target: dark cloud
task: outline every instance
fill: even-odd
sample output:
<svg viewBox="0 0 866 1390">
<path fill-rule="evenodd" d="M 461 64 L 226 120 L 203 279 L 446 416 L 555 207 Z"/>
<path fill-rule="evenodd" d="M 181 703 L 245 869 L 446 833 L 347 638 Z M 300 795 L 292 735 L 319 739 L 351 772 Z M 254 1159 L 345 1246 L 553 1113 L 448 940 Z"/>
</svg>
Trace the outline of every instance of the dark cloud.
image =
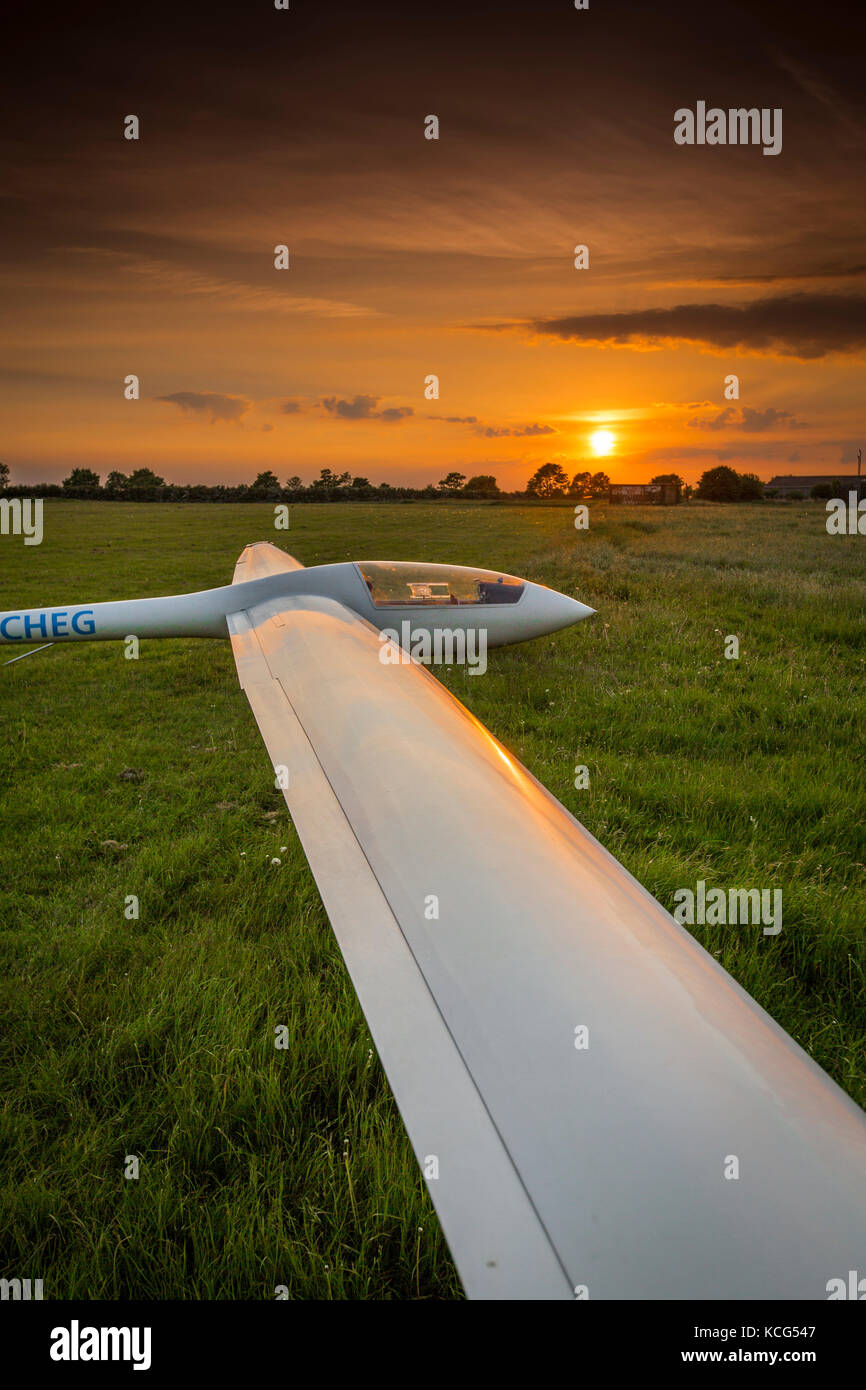
<svg viewBox="0 0 866 1390">
<path fill-rule="evenodd" d="M 715 431 L 731 427 L 736 421 L 738 413 L 733 407 L 727 407 L 712 418 L 704 419 L 695 418 L 687 422 L 690 427 L 708 431 Z"/>
<path fill-rule="evenodd" d="M 681 460 L 686 464 L 704 461 L 738 459 L 752 463 L 765 463 L 771 466 L 788 459 L 791 452 L 789 440 L 753 442 L 744 440 L 740 442 L 703 447 L 691 445 L 662 445 L 638 452 L 631 456 L 631 461 L 642 464 L 670 463 Z"/>
<path fill-rule="evenodd" d="M 758 410 L 743 406 L 741 428 L 748 433 L 755 433 L 781 426 L 797 429 L 806 427 L 804 422 L 797 421 L 789 412 L 768 408 L 764 410 Z"/>
<path fill-rule="evenodd" d="M 389 423 L 398 422 L 415 414 L 412 407 L 390 407 L 380 411 L 376 409 L 380 399 L 378 396 L 356 395 L 351 401 L 339 399 L 335 397 L 323 398 L 321 402 L 324 409 L 338 418 L 349 420 L 374 419 Z"/>
<path fill-rule="evenodd" d="M 538 333 L 584 343 L 616 345 L 655 345 L 684 342 L 697 343 L 712 349 L 774 354 L 806 360 L 820 358 L 832 352 L 856 352 L 866 348 L 866 296 L 795 294 L 753 301 L 748 305 L 695 304 L 611 314 L 590 314 L 534 321 L 526 326 Z"/>
<path fill-rule="evenodd" d="M 356 395 L 352 401 L 340 400 L 335 397 L 323 398 L 321 403 L 324 409 L 339 418 L 352 420 L 376 418 L 375 408 L 380 398 L 374 396 Z"/>
<path fill-rule="evenodd" d="M 744 284 L 767 285 L 783 281 L 811 281 L 823 279 L 838 279 L 859 278 L 866 275 L 866 265 L 859 263 L 840 263 L 836 266 L 808 268 L 800 270 L 786 269 L 782 267 L 772 273 L 747 273 L 721 274 L 716 278 L 720 284 Z"/>
<path fill-rule="evenodd" d="M 525 437 L 545 435 L 557 433 L 556 429 L 549 425 L 533 423 L 521 426 L 509 427 L 481 426 L 475 432 L 486 437 Z"/>
<path fill-rule="evenodd" d="M 182 411 L 209 415 L 212 423 L 218 420 L 236 422 L 251 408 L 252 402 L 244 397 L 208 392 L 178 392 L 158 397 L 158 400 L 177 405 Z"/>
<path fill-rule="evenodd" d="M 783 426 L 792 429 L 804 428 L 803 423 L 797 421 L 791 413 L 770 407 L 762 411 L 748 407 L 739 408 L 727 407 L 711 418 L 707 419 L 694 418 L 688 422 L 690 427 L 708 431 L 728 429 L 738 429 L 748 433 L 759 433 Z"/>
<path fill-rule="evenodd" d="M 294 414 L 300 412 L 301 408 L 301 402 L 296 399 L 289 398 L 282 402 L 280 408 L 282 413 L 289 414 Z"/>
<path fill-rule="evenodd" d="M 492 438 L 505 437 L 526 437 L 552 434 L 558 432 L 555 428 L 549 425 L 534 423 L 516 426 L 502 426 L 486 425 L 475 416 L 457 417 L 430 416 L 428 419 L 445 422 L 472 425 L 477 427 L 473 432 L 482 437 Z"/>
</svg>

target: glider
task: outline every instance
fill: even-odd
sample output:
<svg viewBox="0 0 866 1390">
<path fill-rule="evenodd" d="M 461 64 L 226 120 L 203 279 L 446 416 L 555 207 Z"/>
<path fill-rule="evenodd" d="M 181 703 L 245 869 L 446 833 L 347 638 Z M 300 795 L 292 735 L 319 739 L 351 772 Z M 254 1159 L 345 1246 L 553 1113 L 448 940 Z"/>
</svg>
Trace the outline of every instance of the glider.
<svg viewBox="0 0 866 1390">
<path fill-rule="evenodd" d="M 823 1299 L 866 1262 L 866 1116 L 697 942 L 417 660 L 394 658 L 405 634 L 484 632 L 491 647 L 564 628 L 594 611 L 574 599 L 512 576 L 451 566 L 379 562 L 304 567 L 271 544 L 260 542 L 242 551 L 231 585 L 195 594 L 0 614 L 3 642 L 195 636 L 230 638 L 239 675 L 288 805 L 468 1296 L 491 1299 Z"/>
</svg>

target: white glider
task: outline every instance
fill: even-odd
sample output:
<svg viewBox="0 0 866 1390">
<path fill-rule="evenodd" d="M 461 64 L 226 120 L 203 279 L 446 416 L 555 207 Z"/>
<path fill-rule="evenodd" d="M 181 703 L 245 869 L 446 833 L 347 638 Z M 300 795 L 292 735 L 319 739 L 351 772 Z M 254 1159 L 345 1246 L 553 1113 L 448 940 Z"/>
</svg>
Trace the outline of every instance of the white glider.
<svg viewBox="0 0 866 1390">
<path fill-rule="evenodd" d="M 264 542 L 243 550 L 231 585 L 199 594 L 0 614 L 0 641 L 81 640 L 154 636 L 230 636 L 240 678 L 275 769 L 288 769 L 286 799 L 466 1290 L 471 1297 L 506 1299 L 826 1299 L 833 1284 L 866 1267 L 866 1118 L 860 1109 L 593 837 L 417 661 L 385 661 L 382 632 L 485 631 L 490 647 L 554 631 L 593 612 L 573 599 L 511 576 L 438 565 L 373 563 L 304 567 Z"/>
</svg>

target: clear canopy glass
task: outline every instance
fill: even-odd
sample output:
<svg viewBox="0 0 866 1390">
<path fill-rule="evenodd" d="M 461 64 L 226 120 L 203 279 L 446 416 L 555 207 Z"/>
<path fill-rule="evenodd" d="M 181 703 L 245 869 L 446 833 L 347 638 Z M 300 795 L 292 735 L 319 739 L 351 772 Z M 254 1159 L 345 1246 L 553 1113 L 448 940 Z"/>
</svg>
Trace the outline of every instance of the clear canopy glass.
<svg viewBox="0 0 866 1390">
<path fill-rule="evenodd" d="M 408 562 L 366 562 L 358 562 L 358 568 L 376 607 L 419 607 L 516 603 L 524 591 L 524 581 L 513 576 L 492 571 L 454 566 Z"/>
</svg>

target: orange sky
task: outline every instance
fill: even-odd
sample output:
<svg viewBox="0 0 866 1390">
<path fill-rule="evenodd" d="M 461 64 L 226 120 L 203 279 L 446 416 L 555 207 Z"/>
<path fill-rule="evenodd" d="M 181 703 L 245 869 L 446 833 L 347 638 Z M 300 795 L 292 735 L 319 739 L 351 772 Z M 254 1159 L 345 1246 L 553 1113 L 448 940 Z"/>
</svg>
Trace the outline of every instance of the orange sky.
<svg viewBox="0 0 866 1390">
<path fill-rule="evenodd" d="M 518 489 L 544 460 L 637 482 L 671 468 L 690 480 L 720 461 L 754 472 L 837 472 L 856 462 L 866 325 L 862 236 L 863 83 L 847 44 L 817 48 L 794 18 L 781 33 L 752 6 L 720 29 L 689 6 L 668 6 L 668 25 L 641 5 L 579 13 L 546 2 L 531 10 L 506 3 L 493 21 L 462 6 L 428 19 L 383 5 L 330 7 L 327 13 L 216 11 L 208 28 L 174 19 L 171 45 L 112 26 L 88 35 L 59 8 L 50 39 L 39 14 L 21 44 L 20 104 L 3 137 L 5 257 L 0 275 L 4 458 L 16 481 L 59 480 L 74 466 L 154 469 L 171 481 L 248 482 L 263 468 L 309 480 L 324 466 L 395 483 L 434 483 L 448 471 L 495 473 L 502 487 Z M 784 150 L 769 159 L 759 149 L 675 146 L 673 110 L 700 100 L 783 108 Z M 614 434 L 614 452 L 599 459 L 589 441 L 599 427 Z M 125 113 L 140 115 L 140 141 L 122 139 Z M 432 111 L 441 121 L 439 141 L 424 140 L 424 117 Z M 141 400 L 123 400 L 126 374 L 140 376 Z M 274 270 L 273 247 L 289 244 L 291 269 Z M 723 399 L 724 376 L 739 374 L 740 400 Z M 572 268 L 575 244 L 589 245 L 590 269 Z M 440 377 L 440 399 L 423 397 L 428 374 Z"/>
</svg>

